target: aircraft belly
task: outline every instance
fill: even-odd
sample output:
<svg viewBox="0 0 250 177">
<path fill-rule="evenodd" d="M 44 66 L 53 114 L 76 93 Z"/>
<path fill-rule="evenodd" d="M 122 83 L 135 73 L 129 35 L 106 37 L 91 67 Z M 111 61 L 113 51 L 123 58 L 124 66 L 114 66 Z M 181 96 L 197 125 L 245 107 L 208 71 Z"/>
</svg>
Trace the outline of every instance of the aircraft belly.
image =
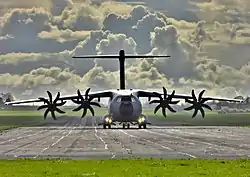
<svg viewBox="0 0 250 177">
<path fill-rule="evenodd" d="M 137 121 L 138 117 L 134 116 L 131 116 L 127 117 L 119 115 L 120 116 L 115 116 L 113 117 L 113 121 L 124 122 L 133 122 Z"/>
</svg>

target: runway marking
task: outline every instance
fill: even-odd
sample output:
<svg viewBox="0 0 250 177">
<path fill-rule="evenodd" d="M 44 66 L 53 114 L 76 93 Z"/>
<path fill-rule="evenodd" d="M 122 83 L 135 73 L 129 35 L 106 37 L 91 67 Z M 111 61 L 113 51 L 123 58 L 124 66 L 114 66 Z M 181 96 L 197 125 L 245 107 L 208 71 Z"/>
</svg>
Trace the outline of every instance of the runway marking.
<svg viewBox="0 0 250 177">
<path fill-rule="evenodd" d="M 33 158 L 35 159 L 36 158 L 41 154 L 45 152 L 45 151 L 59 143 L 59 142 L 68 136 L 72 133 L 74 129 L 78 128 L 77 127 L 73 127 L 73 130 L 70 130 L 66 135 L 61 136 L 58 140 L 53 143 L 49 145 L 41 151 L 35 156 Z M 63 132 L 63 134 L 65 134 L 67 130 L 65 129 L 61 130 L 58 132 Z M 68 124 L 63 127 L 66 128 L 69 123 Z M 52 138 L 53 140 L 53 137 Z"/>
<path fill-rule="evenodd" d="M 44 139 L 54 134 L 54 133 L 55 132 L 51 133 L 48 135 L 44 136 L 40 138 L 38 138 L 33 141 L 28 142 L 19 146 L 14 147 L 16 148 L 10 149 L 7 151 L 3 152 L 3 154 L 5 154 L 18 149 L 25 146 L 30 145 L 30 144 L 39 142 Z M 19 155 L 14 155 L 15 157 L 19 157 Z M 53 136 L 52 139 L 54 138 Z"/>
<path fill-rule="evenodd" d="M 0 142 L 0 146 L 1 145 L 5 143 L 8 143 L 14 141 L 26 138 L 32 136 L 33 136 L 46 132 L 50 131 L 48 130 L 42 130 L 40 131 L 35 133 L 22 136 L 16 137 L 18 138 L 14 138 L 4 141 Z M 26 132 L 26 133 L 29 132 L 35 131 L 33 130 L 29 130 L 27 131 Z M 69 122 L 63 127 L 63 128 L 69 125 Z"/>
<path fill-rule="evenodd" d="M 206 144 L 202 142 L 189 139 L 182 138 L 177 136 L 173 136 L 157 132 L 155 132 L 147 130 L 141 130 L 152 134 L 154 134 L 163 136 L 179 139 L 185 141 L 191 141 L 199 143 L 201 143 Z M 211 149 L 212 148 L 218 150 L 225 150 L 222 148 L 223 149 L 219 149 L 211 147 L 206 147 L 209 149 L 210 148 Z M 197 147 L 197 144 L 188 142 L 188 144 L 196 145 Z M 208 153 L 209 155 L 214 156 L 214 154 L 210 153 Z M 214 145 L 212 146 L 216 146 L 218 145 Z M 206 153 L 207 153 L 206 149 L 205 152 Z"/>
<path fill-rule="evenodd" d="M 96 124 L 96 117 L 93 117 L 92 120 L 92 124 L 94 127 L 95 131 L 95 135 L 104 145 L 105 150 L 111 151 L 110 152 L 112 156 L 111 159 L 115 158 L 116 156 L 117 155 L 113 152 L 111 150 L 108 146 L 108 144 L 104 141 L 102 137 L 98 135 L 98 132 Z"/>
<path fill-rule="evenodd" d="M 138 139 L 141 139 L 153 144 L 157 145 L 163 148 L 164 149 L 170 150 L 180 154 L 188 156 L 192 158 L 196 158 L 197 157 L 188 153 L 177 151 L 175 151 L 175 150 L 171 148 L 155 142 L 149 140 L 144 138 L 133 135 L 130 134 L 125 132 L 126 131 L 120 130 L 119 131 L 127 135 L 128 136 Z"/>
<path fill-rule="evenodd" d="M 0 145 L 14 141 L 26 138 L 32 136 L 36 136 L 34 135 L 40 134 L 44 132 L 47 132 L 49 130 L 41 130 L 43 131 L 36 132 L 36 133 L 23 136 L 18 136 L 20 137 L 10 139 L 5 141 L 0 142 Z"/>
<path fill-rule="evenodd" d="M 182 135 L 176 136 L 177 135 L 171 136 L 173 135 L 162 134 L 158 132 L 152 131 L 150 132 L 156 134 L 157 134 L 165 136 L 178 138 L 183 140 L 188 141 L 186 140 L 191 141 L 197 143 L 199 143 L 210 146 L 207 148 L 213 148 L 217 150 L 220 150 L 225 151 L 225 147 L 230 149 L 237 150 L 238 150 L 238 147 L 233 147 L 229 145 L 223 145 L 225 146 L 221 145 L 215 144 L 204 141 L 194 140 L 190 138 L 186 137 L 188 138 L 184 138 L 180 137 Z M 159 131 L 165 132 L 167 131 L 163 130 L 159 129 Z M 166 133 L 170 134 L 172 134 L 174 133 L 168 132 Z M 149 132 L 151 131 L 147 130 L 145 130 Z M 204 139 L 206 138 L 204 137 L 203 137 Z M 196 133 L 195 135 L 197 135 Z"/>
<path fill-rule="evenodd" d="M 39 153 L 34 157 L 32 158 L 37 158 L 39 155 L 43 153 L 50 148 L 56 145 L 57 144 L 66 137 L 70 135 L 73 131 L 72 129 L 70 132 L 69 132 L 64 136 L 63 136 L 60 138 L 55 142 L 49 145 L 45 148 Z M 75 129 L 75 128 L 76 127 L 72 128 Z"/>
<path fill-rule="evenodd" d="M 86 122 L 87 124 L 87 119 L 89 119 L 89 117 L 85 117 L 84 119 L 81 119 L 81 122 L 79 126 L 80 127 L 82 128 L 80 132 L 79 131 L 79 136 L 70 144 L 71 145 L 67 147 L 65 152 L 64 153 L 64 154 L 72 152 L 72 150 L 75 146 L 77 142 L 78 140 L 79 142 L 79 139 L 83 136 L 81 136 L 84 131 L 84 130 L 87 131 L 89 130 L 85 130 L 85 127 L 87 127 Z"/>
</svg>

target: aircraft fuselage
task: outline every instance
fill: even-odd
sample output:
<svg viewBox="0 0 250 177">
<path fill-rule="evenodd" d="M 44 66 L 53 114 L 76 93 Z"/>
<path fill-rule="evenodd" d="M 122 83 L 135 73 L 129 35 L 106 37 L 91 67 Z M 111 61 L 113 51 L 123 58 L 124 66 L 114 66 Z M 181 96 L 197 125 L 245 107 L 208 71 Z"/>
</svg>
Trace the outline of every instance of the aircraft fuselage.
<svg viewBox="0 0 250 177">
<path fill-rule="evenodd" d="M 141 117 L 142 113 L 142 105 L 140 99 L 132 92 L 128 90 L 121 90 L 114 94 L 112 99 L 110 99 L 108 106 L 108 112 L 112 119 L 112 122 L 137 122 L 140 117 Z"/>
</svg>

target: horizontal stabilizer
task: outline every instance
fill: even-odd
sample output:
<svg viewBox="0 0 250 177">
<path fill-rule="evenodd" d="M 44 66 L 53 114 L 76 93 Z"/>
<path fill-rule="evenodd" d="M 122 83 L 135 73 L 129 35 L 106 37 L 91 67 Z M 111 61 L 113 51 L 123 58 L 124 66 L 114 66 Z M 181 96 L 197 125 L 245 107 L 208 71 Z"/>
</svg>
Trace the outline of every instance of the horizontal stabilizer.
<svg viewBox="0 0 250 177">
<path fill-rule="evenodd" d="M 74 56 L 71 58 L 107 58 L 112 59 L 121 57 L 118 55 L 90 55 L 88 56 Z M 154 55 L 144 55 L 146 56 L 142 55 L 126 55 L 123 57 L 128 58 L 167 58 L 171 56 L 166 56 L 158 55 L 160 56 Z"/>
</svg>

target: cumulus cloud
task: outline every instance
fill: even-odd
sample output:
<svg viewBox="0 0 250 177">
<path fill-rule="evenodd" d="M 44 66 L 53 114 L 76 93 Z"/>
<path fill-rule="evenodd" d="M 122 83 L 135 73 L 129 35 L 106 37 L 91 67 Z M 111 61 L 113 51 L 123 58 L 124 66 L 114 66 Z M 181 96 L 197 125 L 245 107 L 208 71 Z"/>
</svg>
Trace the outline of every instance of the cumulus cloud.
<svg viewBox="0 0 250 177">
<path fill-rule="evenodd" d="M 192 62 L 190 58 L 189 57 L 189 52 L 193 52 L 188 50 L 182 45 L 182 41 L 179 37 L 178 31 L 177 30 L 175 26 L 171 25 L 168 25 L 170 26 L 159 28 L 161 27 L 156 27 L 153 33 L 151 33 L 151 43 L 154 48 L 154 53 L 158 50 L 158 54 L 164 53 L 171 56 L 171 58 L 170 59 L 162 60 L 156 60 L 155 65 L 158 69 L 159 71 L 163 73 L 167 76 L 173 78 L 188 77 L 194 75 L 194 67 Z"/>
<path fill-rule="evenodd" d="M 97 30 L 101 28 L 103 15 L 102 13 L 92 6 L 86 3 L 82 3 L 84 4 L 76 4 L 71 8 L 65 8 L 61 14 L 60 16 L 55 19 L 55 24 L 61 29 L 69 29 L 78 31 L 83 30 Z"/>
<path fill-rule="evenodd" d="M 55 92 L 60 90 L 64 93 L 75 92 L 75 88 L 85 88 L 90 86 L 96 89 L 119 88 L 118 60 L 96 60 L 74 59 L 70 58 L 75 55 L 118 54 L 119 50 L 123 49 L 130 54 L 154 54 L 159 55 L 166 54 L 171 56 L 171 58 L 160 60 L 144 60 L 126 61 L 126 71 L 127 87 L 136 88 L 153 88 L 165 86 L 170 89 L 175 89 L 180 92 L 190 93 L 191 88 L 201 89 L 206 88 L 211 95 L 232 96 L 246 93 L 249 88 L 249 34 L 250 21 L 247 16 L 249 2 L 245 0 L 241 1 L 232 0 L 228 1 L 199 1 L 199 3 L 191 3 L 185 0 L 175 1 L 165 1 L 161 0 L 153 1 L 144 0 L 147 6 L 133 6 L 120 3 L 104 2 L 96 6 L 84 0 L 62 1 L 37 1 L 29 2 L 25 1 L 21 4 L 14 0 L 1 2 L 0 6 L 5 8 L 0 19 L 0 89 L 5 90 L 11 90 L 20 95 L 24 93 L 35 97 L 48 89 Z M 159 7 L 163 9 L 168 12 L 159 12 Z"/>
</svg>

